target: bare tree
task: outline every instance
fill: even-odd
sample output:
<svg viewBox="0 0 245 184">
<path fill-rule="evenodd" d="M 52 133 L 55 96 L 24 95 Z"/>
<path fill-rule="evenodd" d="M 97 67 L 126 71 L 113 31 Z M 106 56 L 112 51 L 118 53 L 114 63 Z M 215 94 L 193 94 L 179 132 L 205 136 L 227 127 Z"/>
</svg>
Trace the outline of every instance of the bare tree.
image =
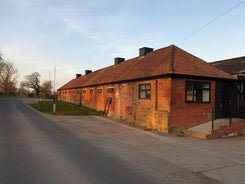
<svg viewBox="0 0 245 184">
<path fill-rule="evenodd" d="M 45 81 L 42 83 L 41 90 L 42 95 L 44 98 L 48 98 L 51 93 L 52 85 L 51 86 L 51 81 Z"/>
<path fill-rule="evenodd" d="M 8 95 L 12 93 L 15 93 L 16 89 L 17 81 L 17 70 L 12 62 L 6 62 L 2 59 L 1 58 L 0 69 L 0 88 L 4 94 L 4 95 Z"/>
<path fill-rule="evenodd" d="M 25 76 L 25 80 L 26 79 L 24 83 L 26 84 L 24 85 L 30 88 L 35 90 L 37 96 L 38 95 L 39 95 L 41 90 L 40 81 L 40 79 L 41 75 L 37 72 L 33 72 L 32 74 L 28 75 Z"/>
<path fill-rule="evenodd" d="M 18 94 L 19 94 L 23 96 L 27 96 L 30 92 L 26 87 L 26 84 L 23 82 L 21 82 L 18 89 Z"/>
<path fill-rule="evenodd" d="M 2 57 L 3 55 L 2 51 L 0 49 L 0 61 L 4 60 L 3 59 Z"/>
<path fill-rule="evenodd" d="M 2 57 L 2 52 L 0 50 L 0 75 L 1 73 L 4 65 L 4 61 Z"/>
</svg>

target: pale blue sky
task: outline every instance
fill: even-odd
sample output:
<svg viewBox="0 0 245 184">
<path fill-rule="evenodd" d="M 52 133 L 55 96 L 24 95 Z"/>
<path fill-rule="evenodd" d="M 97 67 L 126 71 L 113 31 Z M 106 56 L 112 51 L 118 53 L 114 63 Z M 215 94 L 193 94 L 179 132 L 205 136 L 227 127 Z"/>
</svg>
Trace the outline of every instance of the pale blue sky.
<svg viewBox="0 0 245 184">
<path fill-rule="evenodd" d="M 114 57 L 124 57 L 128 59 L 138 56 L 138 49 L 145 46 L 157 49 L 174 44 L 192 54 L 208 62 L 218 60 L 243 56 L 245 55 L 245 2 L 239 6 L 207 26 L 195 34 L 183 40 L 187 36 L 202 26 L 206 24 L 237 4 L 243 0 L 0 0 L 0 41 L 1 49 L 4 53 L 5 58 L 10 59 L 18 69 L 20 77 L 19 81 L 23 80 L 24 76 L 35 71 L 39 72 L 42 76 L 42 80 L 48 80 L 50 75 L 53 81 L 53 71 L 55 65 L 57 70 L 56 87 L 57 88 L 74 78 L 76 73 L 80 73 L 84 74 L 84 70 L 88 69 L 95 70 L 114 64 Z"/>
</svg>

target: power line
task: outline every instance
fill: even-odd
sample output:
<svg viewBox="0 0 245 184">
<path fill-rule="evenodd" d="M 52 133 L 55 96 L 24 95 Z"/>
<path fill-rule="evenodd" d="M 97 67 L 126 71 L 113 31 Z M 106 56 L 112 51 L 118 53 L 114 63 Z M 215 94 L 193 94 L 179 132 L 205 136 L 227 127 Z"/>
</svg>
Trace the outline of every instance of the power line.
<svg viewBox="0 0 245 184">
<path fill-rule="evenodd" d="M 192 32 L 188 35 L 183 38 L 179 41 L 177 42 L 182 42 L 187 39 L 194 35 L 195 34 L 205 28 L 211 24 L 225 15 L 232 11 L 243 3 L 245 2 L 245 0 L 244 0 L 240 2 L 231 8 L 230 8 L 221 14 L 210 21 L 197 29 Z"/>
</svg>

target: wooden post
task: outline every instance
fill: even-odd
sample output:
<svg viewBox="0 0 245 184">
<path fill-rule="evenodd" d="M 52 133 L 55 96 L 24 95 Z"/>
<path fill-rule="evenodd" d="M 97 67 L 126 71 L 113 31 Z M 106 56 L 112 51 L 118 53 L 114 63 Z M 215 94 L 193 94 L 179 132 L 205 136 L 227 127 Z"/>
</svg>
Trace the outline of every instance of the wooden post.
<svg viewBox="0 0 245 184">
<path fill-rule="evenodd" d="M 53 107 L 53 111 L 55 114 L 56 110 L 56 104 L 54 102 Z"/>
</svg>

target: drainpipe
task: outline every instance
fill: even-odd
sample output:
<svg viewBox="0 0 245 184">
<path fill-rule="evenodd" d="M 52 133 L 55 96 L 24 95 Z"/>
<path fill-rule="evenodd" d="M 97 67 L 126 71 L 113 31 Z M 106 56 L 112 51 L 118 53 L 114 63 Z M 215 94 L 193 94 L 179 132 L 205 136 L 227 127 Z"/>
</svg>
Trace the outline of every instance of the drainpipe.
<svg viewBox="0 0 245 184">
<path fill-rule="evenodd" d="M 122 119 L 122 114 L 123 114 L 122 110 L 123 112 L 122 107 L 123 107 L 122 104 L 122 96 L 121 89 L 123 84 L 118 84 L 119 93 L 118 91 L 119 94 L 118 97 L 119 104 L 120 110 L 119 114 L 120 112 L 120 119 Z"/>
<path fill-rule="evenodd" d="M 241 109 L 241 113 L 240 111 L 241 115 L 240 115 L 243 119 L 244 117 L 244 89 L 243 80 L 241 80 L 241 100 L 240 98 L 241 102 L 240 101 Z"/>
<path fill-rule="evenodd" d="M 135 83 L 134 82 L 133 91 L 133 116 L 135 121 L 136 119 L 136 110 L 137 106 L 136 102 L 137 94 L 137 87 Z"/>
<path fill-rule="evenodd" d="M 80 95 L 79 93 L 80 96 L 79 103 L 81 107 L 82 103 L 82 89 L 79 90 Z"/>
</svg>

